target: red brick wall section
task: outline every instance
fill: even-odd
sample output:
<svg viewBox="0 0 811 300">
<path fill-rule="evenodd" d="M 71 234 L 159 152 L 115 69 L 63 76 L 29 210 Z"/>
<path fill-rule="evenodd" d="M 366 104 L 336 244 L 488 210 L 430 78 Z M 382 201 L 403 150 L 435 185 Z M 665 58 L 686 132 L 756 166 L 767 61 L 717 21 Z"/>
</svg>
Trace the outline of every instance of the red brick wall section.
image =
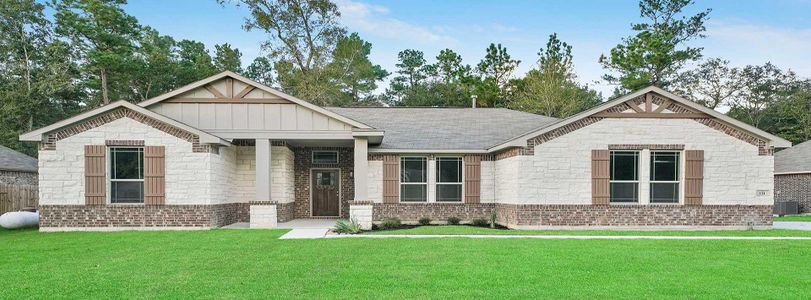
<svg viewBox="0 0 811 300">
<path fill-rule="evenodd" d="M 772 205 L 710 205 L 694 206 L 672 205 L 605 205 L 601 206 L 585 205 L 535 205 L 499 204 L 496 209 L 497 216 L 499 223 L 510 226 L 768 226 L 772 224 Z"/>
<path fill-rule="evenodd" d="M 806 173 L 804 174 L 775 175 L 775 201 L 781 202 L 786 201 L 797 201 L 799 204 L 799 209 L 801 213 L 811 213 L 811 173 Z"/>
<path fill-rule="evenodd" d="M 249 207 L 247 203 L 231 203 L 216 205 L 173 205 L 153 206 L 131 205 L 88 206 L 74 205 L 39 205 L 40 221 L 40 227 L 177 227 L 219 227 L 239 222 L 249 222 Z"/>
</svg>

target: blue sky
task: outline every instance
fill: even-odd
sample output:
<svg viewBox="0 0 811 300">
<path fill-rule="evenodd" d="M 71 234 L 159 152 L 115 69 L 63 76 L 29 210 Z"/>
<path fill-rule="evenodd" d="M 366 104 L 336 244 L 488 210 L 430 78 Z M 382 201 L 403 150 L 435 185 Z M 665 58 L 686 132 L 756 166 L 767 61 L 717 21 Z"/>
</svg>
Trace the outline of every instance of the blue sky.
<svg viewBox="0 0 811 300">
<path fill-rule="evenodd" d="M 599 55 L 607 52 L 625 36 L 630 34 L 630 23 L 639 21 L 637 1 L 604 0 L 526 1 L 402 0 L 398 1 L 336 0 L 342 13 L 342 24 L 373 44 L 371 60 L 392 72 L 398 51 L 410 48 L 424 51 L 429 61 L 442 49 L 450 48 L 461 54 L 466 63 L 475 65 L 481 58 L 487 45 L 492 42 L 505 45 L 514 58 L 522 60 L 517 75 L 522 74 L 534 66 L 539 48 L 544 46 L 549 34 L 558 33 L 559 38 L 573 46 L 575 68 L 581 82 L 590 84 L 608 96 L 613 88 L 605 83 L 596 83 L 604 72 L 597 62 Z M 707 27 L 707 37 L 692 44 L 705 48 L 705 57 L 723 57 L 735 65 L 760 64 L 770 61 L 783 68 L 790 68 L 803 77 L 811 76 L 811 0 L 735 1 L 699 1 L 689 9 L 691 13 L 708 8 L 713 9 Z M 248 13 L 245 9 L 217 4 L 214 0 L 131 0 L 124 8 L 141 22 L 177 39 L 192 39 L 202 41 L 212 49 L 214 44 L 227 42 L 239 48 L 244 54 L 243 59 L 246 64 L 262 53 L 260 46 L 267 36 L 262 32 L 245 32 L 241 27 Z"/>
</svg>

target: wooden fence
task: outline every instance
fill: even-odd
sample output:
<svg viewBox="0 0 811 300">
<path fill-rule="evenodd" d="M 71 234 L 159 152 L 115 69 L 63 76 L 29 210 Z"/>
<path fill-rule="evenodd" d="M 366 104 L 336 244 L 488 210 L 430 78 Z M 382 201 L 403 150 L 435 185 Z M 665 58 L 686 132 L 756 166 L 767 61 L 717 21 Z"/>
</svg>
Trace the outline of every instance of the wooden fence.
<svg viewBox="0 0 811 300">
<path fill-rule="evenodd" d="M 12 211 L 17 211 L 25 209 L 33 209 L 37 208 L 38 200 L 38 188 L 34 185 L 8 185 L 0 184 L 0 214 Z"/>
</svg>

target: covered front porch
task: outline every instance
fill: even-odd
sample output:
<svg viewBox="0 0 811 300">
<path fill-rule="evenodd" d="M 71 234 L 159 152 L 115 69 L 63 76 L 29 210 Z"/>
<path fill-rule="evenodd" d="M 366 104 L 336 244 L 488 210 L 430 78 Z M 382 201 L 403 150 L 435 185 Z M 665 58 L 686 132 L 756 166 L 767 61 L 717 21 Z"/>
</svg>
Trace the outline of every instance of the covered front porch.
<svg viewBox="0 0 811 300">
<path fill-rule="evenodd" d="M 249 219 L 246 225 L 251 228 L 267 228 L 313 226 L 320 228 L 331 228 L 339 218 L 348 219 L 351 215 L 350 202 L 365 203 L 368 199 L 367 171 L 369 136 L 357 135 L 350 140 L 341 139 L 235 139 L 233 149 L 235 160 L 235 191 L 239 198 L 247 200 L 249 212 Z"/>
</svg>

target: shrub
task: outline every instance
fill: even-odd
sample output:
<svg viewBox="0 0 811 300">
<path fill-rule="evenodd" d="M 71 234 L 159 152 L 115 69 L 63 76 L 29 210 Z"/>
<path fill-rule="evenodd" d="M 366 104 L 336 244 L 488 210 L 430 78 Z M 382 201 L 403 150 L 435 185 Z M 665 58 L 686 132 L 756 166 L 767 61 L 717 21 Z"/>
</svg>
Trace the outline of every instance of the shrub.
<svg viewBox="0 0 811 300">
<path fill-rule="evenodd" d="M 351 234 L 355 234 L 360 232 L 361 231 L 361 227 L 355 219 L 351 219 L 353 220 L 338 220 L 336 223 L 335 228 L 335 232 L 340 233 Z"/>
<path fill-rule="evenodd" d="M 424 226 L 426 225 L 430 225 L 432 220 L 431 219 L 426 217 L 423 217 L 418 220 L 419 224 Z"/>
<path fill-rule="evenodd" d="M 457 217 L 450 217 L 447 219 L 447 223 L 450 225 L 457 225 L 459 224 L 461 220 Z"/>
<path fill-rule="evenodd" d="M 384 230 L 397 228 L 401 226 L 401 222 L 399 218 L 388 218 L 383 220 L 379 226 L 380 228 Z"/>
<path fill-rule="evenodd" d="M 480 218 L 479 218 L 472 220 L 472 226 L 484 227 L 488 227 L 489 223 L 486 219 Z"/>
<path fill-rule="evenodd" d="M 490 226 L 491 228 L 495 228 L 497 220 L 497 216 L 495 212 L 494 212 L 490 214 Z"/>
</svg>

